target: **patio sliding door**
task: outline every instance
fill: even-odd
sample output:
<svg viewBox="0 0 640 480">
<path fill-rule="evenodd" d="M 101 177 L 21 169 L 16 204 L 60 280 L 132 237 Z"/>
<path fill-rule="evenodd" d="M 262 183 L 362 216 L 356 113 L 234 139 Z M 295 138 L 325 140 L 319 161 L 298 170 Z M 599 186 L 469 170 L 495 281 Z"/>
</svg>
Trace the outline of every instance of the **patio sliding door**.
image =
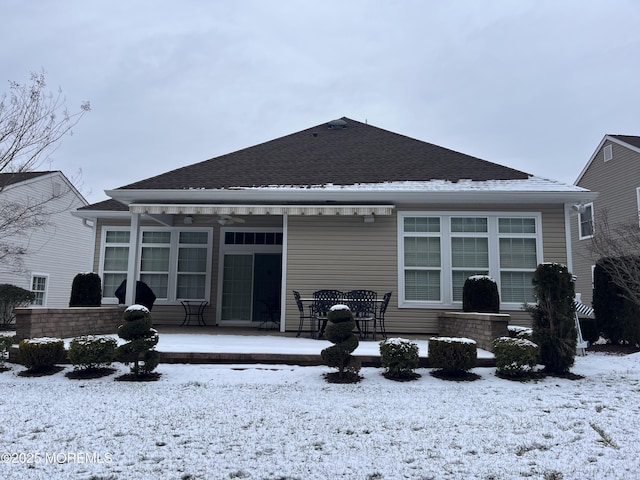
<svg viewBox="0 0 640 480">
<path fill-rule="evenodd" d="M 274 254 L 253 253 L 249 254 L 226 254 L 224 258 L 222 288 L 222 308 L 221 323 L 226 324 L 259 324 L 266 321 L 279 318 L 280 285 L 281 281 L 281 253 Z"/>
</svg>

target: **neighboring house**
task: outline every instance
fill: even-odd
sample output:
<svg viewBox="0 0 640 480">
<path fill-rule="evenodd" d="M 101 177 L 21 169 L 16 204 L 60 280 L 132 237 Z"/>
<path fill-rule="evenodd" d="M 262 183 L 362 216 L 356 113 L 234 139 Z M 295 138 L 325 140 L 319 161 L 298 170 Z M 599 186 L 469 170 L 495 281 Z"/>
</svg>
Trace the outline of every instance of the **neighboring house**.
<svg viewBox="0 0 640 480">
<path fill-rule="evenodd" d="M 3 209 L 10 209 L 12 202 L 23 205 L 40 205 L 45 213 L 46 222 L 41 226 L 31 228 L 6 237 L 7 228 L 1 231 L 2 241 L 18 247 L 25 252 L 19 256 L 22 264 L 16 267 L 6 260 L 0 262 L 0 283 L 12 284 L 34 292 L 36 296 L 33 306 L 57 308 L 68 307 L 73 278 L 79 273 L 90 271 L 92 266 L 93 246 L 92 242 L 94 234 L 92 230 L 72 216 L 70 212 L 87 205 L 87 202 L 61 171 L 42 171 L 40 172 L 8 173 L 0 174 L 0 204 Z"/>
<path fill-rule="evenodd" d="M 593 271 L 597 258 L 593 258 L 589 251 L 593 231 L 598 228 L 598 219 L 605 212 L 609 225 L 636 223 L 640 221 L 640 136 L 614 135 L 605 135 L 575 182 L 576 186 L 582 187 L 598 193 L 597 199 L 581 204 L 573 221 L 572 236 L 574 273 L 577 277 L 576 292 L 581 293 L 581 302 L 592 305 Z"/>
<path fill-rule="evenodd" d="M 569 212 L 575 203 L 591 201 L 594 195 L 587 190 L 538 177 L 359 122 L 344 117 L 258 145 L 192 165 L 106 192 L 112 199 L 79 209 L 74 215 L 96 222 L 96 250 L 93 268 L 102 276 L 106 303 L 117 303 L 112 293 L 124 278 L 140 279 L 152 287 L 158 297 L 153 312 L 155 323 L 180 323 L 183 318 L 180 299 L 205 300 L 211 304 L 205 313 L 208 324 L 258 326 L 264 317 L 266 303 L 276 300 L 283 330 L 297 330 L 299 314 L 291 290 L 310 296 L 315 289 L 369 289 L 394 293 L 385 321 L 389 332 L 438 334 L 438 312 L 461 309 L 463 281 L 472 274 L 489 274 L 499 283 L 502 312 L 511 313 L 514 322 L 527 325 L 531 318 L 522 310 L 523 302 L 533 302 L 531 278 L 539 262 L 568 262 Z"/>
</svg>

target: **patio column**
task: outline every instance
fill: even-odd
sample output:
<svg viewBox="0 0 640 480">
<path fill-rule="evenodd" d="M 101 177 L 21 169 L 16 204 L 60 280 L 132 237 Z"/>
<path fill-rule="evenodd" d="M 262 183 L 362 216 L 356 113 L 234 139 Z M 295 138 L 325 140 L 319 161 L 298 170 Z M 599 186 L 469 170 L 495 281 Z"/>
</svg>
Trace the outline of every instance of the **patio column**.
<svg viewBox="0 0 640 480">
<path fill-rule="evenodd" d="M 281 284 L 280 327 L 280 332 L 286 332 L 286 327 L 285 322 L 286 316 L 287 280 L 287 260 L 288 238 L 288 213 L 284 212 L 282 216 L 283 220 L 283 234 L 282 253 Z"/>
<path fill-rule="evenodd" d="M 140 214 L 136 213 L 131 214 L 130 231 L 130 237 L 128 257 L 128 265 L 126 291 L 125 304 L 129 306 L 135 304 L 135 295 L 138 272 L 139 249 L 140 225 Z"/>
</svg>

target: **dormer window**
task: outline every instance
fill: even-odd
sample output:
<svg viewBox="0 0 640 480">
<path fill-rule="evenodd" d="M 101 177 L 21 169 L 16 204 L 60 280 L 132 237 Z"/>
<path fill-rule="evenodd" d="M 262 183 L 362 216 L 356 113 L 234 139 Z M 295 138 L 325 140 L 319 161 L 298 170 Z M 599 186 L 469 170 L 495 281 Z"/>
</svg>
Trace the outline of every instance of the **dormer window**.
<svg viewBox="0 0 640 480">
<path fill-rule="evenodd" d="M 611 144 L 607 145 L 606 145 L 603 150 L 604 160 L 606 162 L 612 160 L 613 157 L 612 146 Z"/>
</svg>

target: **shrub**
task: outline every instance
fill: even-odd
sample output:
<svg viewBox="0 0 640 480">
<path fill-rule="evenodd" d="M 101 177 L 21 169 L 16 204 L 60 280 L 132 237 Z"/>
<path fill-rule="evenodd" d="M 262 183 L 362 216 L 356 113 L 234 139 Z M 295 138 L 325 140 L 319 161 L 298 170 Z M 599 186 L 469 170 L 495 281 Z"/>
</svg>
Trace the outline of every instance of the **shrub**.
<svg viewBox="0 0 640 480">
<path fill-rule="evenodd" d="M 593 318 L 580 318 L 579 321 L 582 334 L 583 340 L 587 341 L 591 344 L 597 342 L 600 337 L 599 331 L 597 327 L 596 320 Z"/>
<path fill-rule="evenodd" d="M 385 376 L 395 379 L 409 379 L 417 377 L 414 371 L 419 365 L 419 350 L 416 343 L 400 338 L 391 338 L 380 342 L 381 365 L 386 369 Z"/>
<path fill-rule="evenodd" d="M 603 258 L 597 262 L 594 271 L 593 305 L 597 328 L 600 334 L 614 344 L 628 344 L 640 346 L 640 307 L 624 297 L 622 289 L 614 283 L 608 271 L 612 263 L 634 261 L 633 257 L 621 257 L 617 258 Z"/>
<path fill-rule="evenodd" d="M 76 370 L 86 370 L 100 368 L 111 364 L 114 359 L 117 346 L 117 341 L 112 338 L 96 336 L 84 336 L 74 338 L 70 343 L 68 357 Z"/>
<path fill-rule="evenodd" d="M 539 347 L 534 343 L 529 340 L 522 338 L 500 337 L 493 341 L 493 351 L 496 361 L 497 371 L 501 374 L 511 376 L 520 376 L 533 370 L 537 364 L 539 355 Z"/>
<path fill-rule="evenodd" d="M 492 313 L 499 313 L 500 302 L 498 288 L 494 279 L 488 276 L 482 275 L 475 275 L 466 279 L 463 288 L 463 312 L 469 312 Z"/>
<path fill-rule="evenodd" d="M 566 266 L 558 263 L 546 263 L 538 266 L 532 280 L 537 306 L 526 306 L 533 318 L 533 340 L 540 348 L 540 363 L 544 365 L 546 373 L 557 374 L 567 373 L 573 364 L 575 359 L 577 342 L 577 333 L 575 325 L 574 283 L 571 275 Z"/>
<path fill-rule="evenodd" d="M 341 381 L 348 380 L 357 381 L 358 377 L 359 367 L 351 354 L 358 347 L 359 343 L 357 336 L 352 332 L 355 327 L 355 321 L 351 311 L 346 305 L 334 305 L 329 311 L 327 316 L 329 323 L 325 331 L 325 338 L 335 345 L 326 348 L 321 351 L 321 356 L 328 366 L 338 369 L 338 377 Z"/>
<path fill-rule="evenodd" d="M 123 315 L 124 322 L 118 329 L 118 334 L 120 338 L 129 341 L 116 349 L 116 355 L 119 360 L 126 364 L 132 363 L 131 372 L 135 379 L 139 379 L 141 375 L 148 375 L 156 368 L 159 362 L 159 354 L 155 349 L 159 339 L 157 331 L 152 328 L 152 319 L 149 310 L 145 307 L 141 305 L 132 305 L 126 309 Z"/>
<path fill-rule="evenodd" d="M 5 362 L 8 357 L 9 350 L 13 344 L 15 339 L 15 335 L 6 335 L 0 334 L 0 368 L 4 367 Z"/>
<path fill-rule="evenodd" d="M 26 366 L 28 370 L 34 372 L 51 370 L 56 364 L 65 360 L 65 352 L 63 340 L 54 338 L 42 337 L 40 338 L 28 339 L 22 340 L 19 344 L 19 353 L 21 363 Z"/>
<path fill-rule="evenodd" d="M 17 307 L 25 307 L 29 305 L 34 301 L 35 297 L 34 293 L 17 286 L 8 284 L 0 284 L 0 327 L 5 328 L 14 323 L 15 318 L 14 309 Z"/>
<path fill-rule="evenodd" d="M 533 332 L 532 328 L 520 326 L 512 325 L 514 326 L 510 325 L 506 328 L 508 328 L 509 336 L 512 338 L 521 338 L 531 340 Z"/>
<path fill-rule="evenodd" d="M 101 288 L 101 280 L 98 274 L 92 273 L 81 273 L 76 275 L 73 281 L 69 306 L 72 307 L 99 307 L 101 304 L 102 293 Z"/>
<path fill-rule="evenodd" d="M 477 349 L 475 341 L 467 338 L 433 337 L 429 339 L 429 349 L 428 353 L 430 365 L 434 368 L 439 369 L 446 373 L 454 374 L 463 372 L 475 367 L 477 360 Z"/>
</svg>

